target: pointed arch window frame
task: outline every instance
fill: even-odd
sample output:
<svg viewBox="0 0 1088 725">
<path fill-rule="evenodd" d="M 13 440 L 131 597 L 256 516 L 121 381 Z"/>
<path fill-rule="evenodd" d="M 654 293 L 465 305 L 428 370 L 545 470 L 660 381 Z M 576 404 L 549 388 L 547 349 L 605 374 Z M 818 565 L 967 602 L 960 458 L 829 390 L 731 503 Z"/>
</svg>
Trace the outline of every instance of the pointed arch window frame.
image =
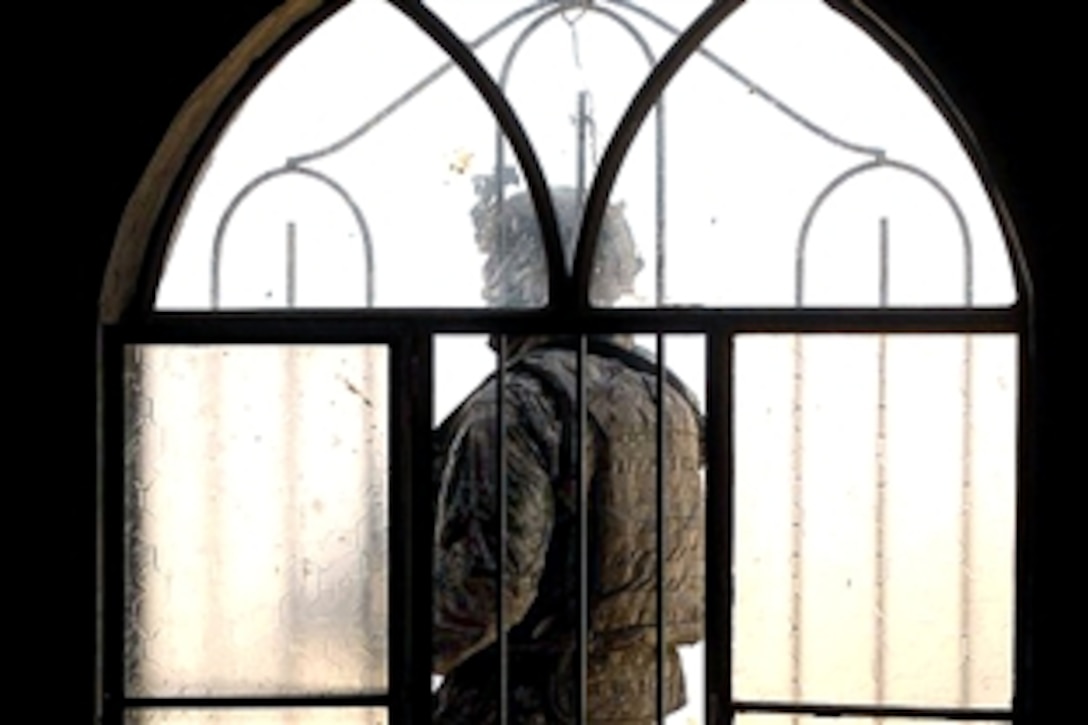
<svg viewBox="0 0 1088 725">
<path fill-rule="evenodd" d="M 154 310 L 154 295 L 164 267 L 171 232 L 201 166 L 235 111 L 280 58 L 349 0 L 287 2 L 247 37 L 248 49 L 217 70 L 218 87 L 198 89 L 215 102 L 191 105 L 167 134 L 167 140 L 181 138 L 190 145 L 163 146 L 125 213 L 103 285 L 99 332 L 99 660 L 97 689 L 101 722 L 121 723 L 127 709 L 146 707 L 387 706 L 394 724 L 429 718 L 429 665 L 431 513 L 412 492 L 429 490 L 431 472 L 420 454 L 430 435 L 429 386 L 413 387 L 407 380 L 431 380 L 434 336 L 443 333 L 552 333 L 585 336 L 604 333 L 701 334 L 707 339 L 707 370 L 731 370 L 735 336 L 747 333 L 1006 333 L 1018 336 L 1015 590 L 1012 707 L 1008 710 L 882 707 L 736 701 L 731 689 L 732 616 L 707 618 L 707 650 L 721 652 L 707 657 L 707 721 L 726 722 L 737 712 L 910 717 L 1028 722 L 1034 705 L 1020 685 L 1031 661 L 1032 589 L 1028 564 L 1034 548 L 1028 487 L 1035 485 L 1033 304 L 1030 276 L 1010 215 L 987 169 L 986 158 L 963 117 L 925 64 L 891 28 L 860 1 L 825 0 L 897 58 L 938 107 L 968 153 L 994 204 L 1013 270 L 1018 301 L 1006 308 L 841 309 L 837 308 L 731 309 L 700 308 L 600 309 L 590 304 L 589 289 L 595 248 L 613 186 L 634 138 L 675 74 L 743 0 L 712 2 L 659 59 L 632 101 L 604 153 L 587 196 L 571 273 L 564 266 L 557 218 L 543 170 L 528 137 L 502 91 L 465 42 L 421 2 L 389 0 L 449 55 L 487 103 L 519 163 L 538 219 L 549 273 L 549 304 L 537 310 L 384 309 L 169 312 Z M 392 356 L 391 387 L 411 391 L 404 403 L 394 407 L 390 513 L 390 683 L 386 694 L 333 697 L 206 697 L 142 698 L 125 696 L 123 677 L 124 598 L 123 583 L 123 378 L 126 347 L 147 344 L 375 344 L 388 345 Z M 707 375 L 708 439 L 725 442 L 707 457 L 707 611 L 730 612 L 733 503 L 732 375 Z"/>
</svg>

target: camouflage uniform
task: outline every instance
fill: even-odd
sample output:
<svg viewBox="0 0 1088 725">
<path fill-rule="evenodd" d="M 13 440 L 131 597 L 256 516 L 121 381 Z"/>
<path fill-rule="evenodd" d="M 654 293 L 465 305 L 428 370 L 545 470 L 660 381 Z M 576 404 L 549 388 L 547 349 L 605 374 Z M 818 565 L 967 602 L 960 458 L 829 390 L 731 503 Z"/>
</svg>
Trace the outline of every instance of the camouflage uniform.
<svg viewBox="0 0 1088 725">
<path fill-rule="evenodd" d="M 572 723 L 578 602 L 577 482 L 572 474 L 576 357 L 571 347 L 538 340 L 512 356 L 506 380 L 508 542 L 502 557 L 498 545 L 496 459 L 496 382 L 489 378 L 441 425 L 436 436 L 436 514 L 434 588 L 434 670 L 446 676 L 435 700 L 435 723 L 497 723 L 498 655 L 495 641 L 497 566 L 504 565 L 509 654 L 509 711 L 511 723 Z M 628 347 L 593 339 L 585 370 L 589 427 L 585 452 L 589 484 L 589 639 L 587 709 L 591 722 L 643 723 L 654 722 L 656 687 L 656 378 L 653 362 Z M 666 390 L 667 523 L 665 712 L 676 710 L 686 701 L 676 646 L 703 638 L 703 564 L 702 419 L 686 388 L 670 374 Z"/>
</svg>

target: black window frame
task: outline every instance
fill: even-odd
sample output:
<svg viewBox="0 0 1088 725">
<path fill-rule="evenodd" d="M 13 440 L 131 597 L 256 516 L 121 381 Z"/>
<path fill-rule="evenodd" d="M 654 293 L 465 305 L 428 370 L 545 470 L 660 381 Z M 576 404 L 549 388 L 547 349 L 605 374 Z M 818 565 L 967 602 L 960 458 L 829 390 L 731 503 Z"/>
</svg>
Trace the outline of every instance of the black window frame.
<svg viewBox="0 0 1088 725">
<path fill-rule="evenodd" d="M 558 225 L 545 177 L 530 142 L 500 89 L 457 35 L 421 3 L 390 0 L 449 54 L 483 96 L 517 156 L 538 215 L 550 270 L 548 307 L 538 310 L 377 309 L 352 311 L 292 310 L 261 312 L 156 312 L 153 296 L 164 265 L 170 233 L 203 158 L 211 150 L 230 115 L 278 59 L 347 0 L 327 3 L 278 41 L 273 50 L 233 90 L 175 183 L 142 260 L 136 291 L 121 316 L 100 326 L 99 367 L 102 406 L 100 423 L 102 570 L 99 589 L 104 612 L 100 717 L 103 723 L 120 723 L 129 707 L 388 706 L 392 723 L 429 718 L 430 671 L 430 534 L 434 514 L 412 493 L 430 489 L 430 410 L 434 336 L 449 333 L 490 333 L 508 335 L 546 332 L 584 337 L 601 333 L 702 334 L 707 342 L 708 439 L 726 442 L 707 461 L 707 531 L 708 545 L 708 611 L 728 611 L 731 600 L 732 516 L 732 345 L 736 335 L 752 333 L 1004 333 L 1018 335 L 1017 481 L 1014 664 L 1014 687 L 1029 666 L 1031 605 L 1027 566 L 1031 546 L 1025 490 L 1032 484 L 1035 374 L 1031 283 L 1011 222 L 999 214 L 1014 269 L 1018 301 L 1010 308 L 834 309 L 596 309 L 589 303 L 590 262 L 613 184 L 634 137 L 673 75 L 742 0 L 712 3 L 659 61 L 634 100 L 605 152 L 588 195 L 573 274 L 564 273 Z M 124 353 L 129 344 L 384 344 L 392 351 L 391 388 L 412 393 L 391 411 L 393 436 L 390 513 L 391 569 L 417 573 L 413 576 L 390 576 L 391 680 L 387 696 L 129 699 L 123 696 L 124 602 L 122 562 L 123 534 Z M 728 722 L 737 711 L 1027 722 L 1027 702 L 1017 687 L 1010 710 L 880 707 L 735 701 L 731 689 L 731 617 L 708 618 L 707 651 L 718 645 L 724 657 L 707 657 L 708 722 Z M 982 157 L 965 123 L 936 80 L 884 22 L 860 5 L 837 0 L 831 3 L 901 61 L 940 108 L 975 161 Z"/>
</svg>

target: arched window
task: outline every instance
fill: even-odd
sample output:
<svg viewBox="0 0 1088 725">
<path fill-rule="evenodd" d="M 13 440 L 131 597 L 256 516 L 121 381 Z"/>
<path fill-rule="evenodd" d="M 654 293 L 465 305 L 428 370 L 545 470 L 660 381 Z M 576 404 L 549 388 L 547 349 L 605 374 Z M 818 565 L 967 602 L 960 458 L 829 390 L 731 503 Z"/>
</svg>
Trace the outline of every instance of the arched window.
<svg viewBox="0 0 1088 725">
<path fill-rule="evenodd" d="M 433 431 L 489 374 L 501 399 L 508 391 L 519 341 L 547 337 L 573 349 L 575 391 L 560 412 L 580 476 L 578 539 L 589 547 L 591 473 L 578 455 L 592 435 L 587 362 L 601 337 L 623 336 L 645 349 L 661 400 L 669 368 L 690 390 L 705 425 L 699 528 L 704 619 L 679 650 L 688 703 L 677 711 L 666 701 L 666 647 L 657 645 L 650 679 L 656 716 L 670 722 L 807 723 L 833 713 L 854 722 L 1016 721 L 1015 673 L 1024 664 L 1016 496 L 1023 484 L 1025 385 L 1029 375 L 1030 283 L 1011 228 L 971 161 L 971 137 L 937 84 L 877 19 L 855 3 L 841 14 L 815 1 L 669 2 L 668 10 L 630 1 L 454 2 L 287 3 L 255 30 L 185 109 L 123 221 L 103 292 L 102 714 L 104 722 L 420 722 L 430 717 L 435 516 Z M 654 470 L 645 496 L 660 512 L 669 506 L 668 471 L 679 466 L 658 432 L 626 462 Z M 684 606 L 662 582 L 668 529 L 658 523 L 650 568 L 656 642 L 667 640 L 666 612 Z M 503 509 L 511 482 L 507 413 L 498 414 L 493 457 Z M 499 636 L 495 702 L 508 711 L 510 642 Z M 576 667 L 575 720 L 591 715 L 586 658 Z M 589 651 L 588 592 L 573 652 Z M 595 576 L 581 560 L 580 594 Z"/>
</svg>

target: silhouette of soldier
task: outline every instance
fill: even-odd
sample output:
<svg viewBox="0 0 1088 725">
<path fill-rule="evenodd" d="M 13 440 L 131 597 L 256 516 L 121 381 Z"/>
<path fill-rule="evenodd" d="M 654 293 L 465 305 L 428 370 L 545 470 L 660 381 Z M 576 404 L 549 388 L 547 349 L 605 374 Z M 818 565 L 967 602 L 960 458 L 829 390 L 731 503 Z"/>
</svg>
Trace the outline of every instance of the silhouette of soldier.
<svg viewBox="0 0 1088 725">
<path fill-rule="evenodd" d="M 504 622 L 508 639 L 508 710 L 510 723 L 574 723 L 579 603 L 578 477 L 573 464 L 577 442 L 575 398 L 577 354 L 572 344 L 557 336 L 508 337 L 505 420 L 508 536 L 503 548 L 499 541 L 495 378 L 486 379 L 441 425 L 435 435 L 435 533 L 433 670 L 445 677 L 434 701 L 434 722 L 484 724 L 498 721 L 499 662 L 496 609 L 499 565 L 504 568 Z M 624 337 L 591 337 L 584 369 L 588 419 L 584 456 L 588 482 L 588 606 L 586 707 L 591 723 L 654 723 L 657 681 L 656 537 L 657 521 L 656 462 L 657 366 Z M 702 639 L 704 611 L 703 570 L 702 418 L 688 390 L 670 373 L 665 388 L 666 542 L 665 581 L 665 712 L 681 708 L 686 699 L 677 646 Z M 486 255 L 483 297 L 494 306 L 542 306 L 547 296 L 546 265 L 531 200 L 523 193 L 497 203 L 491 186 L 477 184 L 481 199 L 473 211 L 478 245 Z M 604 307 L 631 290 L 641 264 L 621 208 L 614 205 L 605 213 L 591 291 L 594 304 Z M 552 190 L 569 269 L 581 203 L 573 189 Z"/>
</svg>

